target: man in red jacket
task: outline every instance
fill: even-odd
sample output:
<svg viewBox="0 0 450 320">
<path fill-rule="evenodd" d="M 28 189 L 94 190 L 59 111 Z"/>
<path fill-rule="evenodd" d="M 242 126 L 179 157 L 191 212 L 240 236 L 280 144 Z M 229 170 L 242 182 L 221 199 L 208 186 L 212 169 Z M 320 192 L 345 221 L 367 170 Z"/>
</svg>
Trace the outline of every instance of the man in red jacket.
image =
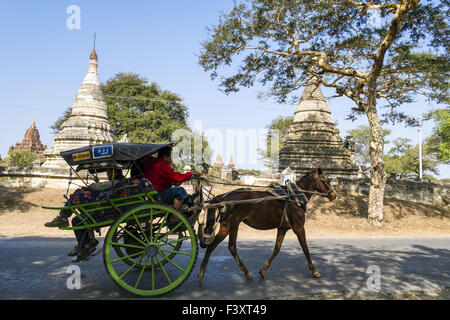
<svg viewBox="0 0 450 320">
<path fill-rule="evenodd" d="M 200 176 L 202 174 L 195 171 L 182 174 L 175 171 L 171 166 L 172 160 L 171 156 L 172 150 L 169 146 L 158 151 L 158 157 L 149 157 L 144 166 L 144 175 L 152 184 L 158 192 L 163 202 L 173 205 L 178 210 L 188 196 L 185 188 L 178 186 L 183 182 L 191 179 L 192 175 Z M 174 187 L 171 185 L 177 185 Z"/>
</svg>

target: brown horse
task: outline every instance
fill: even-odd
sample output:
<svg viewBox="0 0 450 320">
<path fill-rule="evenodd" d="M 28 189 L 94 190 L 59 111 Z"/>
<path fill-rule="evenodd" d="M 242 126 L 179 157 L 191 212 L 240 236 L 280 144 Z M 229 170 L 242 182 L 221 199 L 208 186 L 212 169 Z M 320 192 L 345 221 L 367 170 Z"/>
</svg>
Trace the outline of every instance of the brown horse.
<svg viewBox="0 0 450 320">
<path fill-rule="evenodd" d="M 245 274 L 248 278 L 252 276 L 251 272 L 247 269 L 237 254 L 236 243 L 239 225 L 242 222 L 253 228 L 261 230 L 278 229 L 275 247 L 273 253 L 259 272 L 263 279 L 272 261 L 279 252 L 286 233 L 290 228 L 294 231 L 299 241 L 307 260 L 308 266 L 314 277 L 319 278 L 320 274 L 313 265 L 307 245 L 304 225 L 305 223 L 305 211 L 293 201 L 279 200 L 269 200 L 269 199 L 250 204 L 249 203 L 237 204 L 226 211 L 220 223 L 220 228 L 213 240 L 208 246 L 200 268 L 200 272 L 198 277 L 201 282 L 204 277 L 210 256 L 216 247 L 229 235 L 229 242 L 228 247 L 239 267 Z M 336 199 L 337 195 L 325 174 L 319 167 L 296 181 L 297 186 L 302 190 L 321 193 L 331 201 Z M 210 203 L 217 203 L 223 201 L 255 199 L 269 197 L 273 197 L 273 194 L 267 191 L 246 190 L 238 189 L 218 196 Z M 215 213 L 216 209 L 210 208 L 207 213 L 207 223 L 204 232 L 207 234 L 212 234 L 215 220 Z M 312 197 L 313 193 L 305 193 L 308 200 Z"/>
</svg>

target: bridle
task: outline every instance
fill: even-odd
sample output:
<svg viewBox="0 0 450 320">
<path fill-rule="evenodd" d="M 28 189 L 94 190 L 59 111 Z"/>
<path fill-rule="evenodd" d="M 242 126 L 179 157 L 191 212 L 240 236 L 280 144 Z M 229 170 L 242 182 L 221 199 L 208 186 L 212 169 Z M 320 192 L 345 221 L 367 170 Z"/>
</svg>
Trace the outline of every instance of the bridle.
<svg viewBox="0 0 450 320">
<path fill-rule="evenodd" d="M 322 184 L 326 187 L 327 191 L 327 193 L 326 193 L 328 198 L 331 199 L 331 196 L 333 192 L 336 193 L 335 189 L 333 188 L 331 184 L 327 182 L 327 178 L 326 178 L 325 174 L 321 174 L 320 176 L 319 174 L 319 178 Z"/>
</svg>

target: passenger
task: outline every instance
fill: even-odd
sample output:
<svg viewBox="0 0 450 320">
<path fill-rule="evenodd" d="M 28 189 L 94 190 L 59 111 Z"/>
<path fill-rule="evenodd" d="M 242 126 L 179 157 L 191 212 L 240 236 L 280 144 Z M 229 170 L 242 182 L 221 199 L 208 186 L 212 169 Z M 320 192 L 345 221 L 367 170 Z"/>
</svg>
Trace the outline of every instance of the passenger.
<svg viewBox="0 0 450 320">
<path fill-rule="evenodd" d="M 195 171 L 182 174 L 175 171 L 174 170 L 171 165 L 172 161 L 172 156 L 171 158 L 172 151 L 171 147 L 166 147 L 158 151 L 157 157 L 149 157 L 144 166 L 144 175 L 152 184 L 158 192 L 161 198 L 162 202 L 172 205 L 177 209 L 185 209 L 186 205 L 182 207 L 183 204 L 189 196 L 184 188 L 179 186 L 183 182 L 191 179 L 192 175 L 201 176 L 201 173 Z M 171 186 L 176 185 L 175 188 Z"/>
<path fill-rule="evenodd" d="M 92 199 L 92 194 L 96 194 L 100 192 L 108 190 L 115 186 L 125 179 L 121 170 L 112 168 L 108 168 L 107 171 L 108 181 L 94 183 L 86 187 L 81 188 L 76 190 L 70 197 L 70 199 L 66 202 L 65 206 L 72 206 L 70 205 L 97 201 Z M 50 228 L 59 227 L 64 227 L 69 226 L 68 218 L 74 213 L 70 210 L 61 210 L 57 217 L 55 217 L 52 221 L 45 223 L 45 226 Z M 86 198 L 86 202 L 81 199 L 78 198 Z M 74 200 L 75 197 L 78 200 Z"/>
<path fill-rule="evenodd" d="M 76 204 L 99 201 L 99 195 L 104 191 L 109 190 L 125 179 L 124 178 L 122 171 L 117 169 L 107 169 L 108 181 L 95 183 L 90 185 L 86 188 L 78 189 L 71 195 L 65 206 L 68 206 Z M 80 229 L 82 230 L 74 230 L 75 236 L 78 244 L 68 253 L 68 256 L 77 256 L 78 261 L 85 259 L 91 255 L 95 250 L 99 242 L 95 238 L 93 230 Z M 46 227 L 60 227 L 69 226 L 68 218 L 73 214 L 71 210 L 61 210 L 58 216 L 51 221 L 45 224 Z M 82 224 L 82 221 L 77 217 L 72 218 L 72 226 L 77 226 Z M 83 243 L 82 247 L 80 249 L 80 243 Z M 94 194 L 96 198 L 93 199 Z M 82 201 L 81 198 L 85 198 Z"/>
</svg>

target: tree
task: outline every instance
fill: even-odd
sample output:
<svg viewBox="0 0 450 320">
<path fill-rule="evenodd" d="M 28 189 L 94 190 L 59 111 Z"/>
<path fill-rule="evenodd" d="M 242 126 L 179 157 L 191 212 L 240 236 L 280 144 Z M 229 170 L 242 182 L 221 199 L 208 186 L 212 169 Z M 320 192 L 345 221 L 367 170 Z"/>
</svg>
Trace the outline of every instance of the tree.
<svg viewBox="0 0 450 320">
<path fill-rule="evenodd" d="M 201 66 L 215 78 L 234 62 L 238 65 L 232 75 L 224 72 L 220 82 L 221 88 L 227 93 L 238 91 L 240 87 L 251 87 L 257 80 L 269 88 L 266 96 L 283 103 L 296 90 L 304 84 L 308 75 L 315 75 L 323 86 L 333 88 L 338 96 L 345 96 L 355 103 L 350 114 L 351 119 L 361 114 L 367 117 L 371 130 L 370 153 L 370 173 L 371 183 L 368 202 L 368 219 L 371 224 L 380 225 L 383 220 L 383 202 L 386 180 L 384 169 L 384 153 L 383 132 L 376 102 L 384 102 L 389 109 L 382 117 L 394 121 L 403 120 L 411 124 L 416 122 L 398 109 L 399 105 L 413 101 L 415 96 L 420 93 L 435 101 L 448 103 L 449 45 L 449 27 L 446 19 L 449 15 L 448 0 L 432 1 L 422 0 L 374 1 L 338 0 L 331 1 L 289 0 L 248 0 L 236 5 L 229 13 L 222 14 L 218 25 L 210 29 L 209 39 L 203 43 L 199 59 Z M 374 16 L 378 18 L 379 23 L 371 23 Z"/>
<path fill-rule="evenodd" d="M 369 126 L 365 125 L 360 125 L 356 128 L 348 131 L 349 135 L 353 136 L 355 144 L 355 156 L 357 165 L 365 167 L 370 165 L 370 151 L 369 147 L 371 139 L 371 130 Z M 387 129 L 383 129 L 383 136 L 384 138 L 391 133 L 391 131 Z M 384 143 L 388 143 L 385 138 Z"/>
<path fill-rule="evenodd" d="M 282 146 L 285 138 L 288 133 L 290 125 L 293 123 L 293 116 L 288 116 L 284 117 L 280 116 L 271 121 L 266 127 L 268 131 L 266 142 L 266 149 L 262 149 L 258 150 L 261 158 L 263 161 L 265 166 L 269 168 L 273 168 L 274 162 L 277 161 L 276 157 L 278 154 L 279 150 Z M 273 144 L 271 140 L 275 138 L 278 140 Z"/>
<path fill-rule="evenodd" d="M 429 142 L 432 146 L 433 150 L 436 152 L 438 160 L 444 163 L 450 163 L 450 109 L 439 109 L 441 110 L 436 110 L 428 115 L 433 118 L 435 122 L 435 126 L 431 137 Z"/>
<path fill-rule="evenodd" d="M 127 133 L 127 138 L 130 142 L 143 143 L 155 143 L 170 142 L 172 133 L 177 129 L 187 129 L 187 108 L 182 102 L 181 98 L 177 95 L 169 91 L 160 89 L 156 83 L 149 84 L 148 80 L 135 73 L 118 73 L 101 86 L 107 103 L 107 112 L 114 136 L 121 137 Z M 51 127 L 55 133 L 61 130 L 61 124 L 68 119 L 71 113 L 70 107 Z"/>
<path fill-rule="evenodd" d="M 22 151 L 11 151 L 6 158 L 5 161 L 8 165 L 8 166 L 23 167 L 31 167 L 33 166 L 33 162 L 37 160 L 38 158 L 36 154 L 30 152 Z"/>
<path fill-rule="evenodd" d="M 418 145 L 414 146 L 410 144 L 411 140 L 407 138 L 398 138 L 393 141 L 393 146 L 385 156 L 385 169 L 390 178 L 397 179 L 404 179 L 419 180 L 419 149 Z M 429 172 L 437 174 L 438 172 L 437 166 L 439 162 L 436 158 L 432 145 L 430 143 L 430 139 L 426 139 L 424 144 L 423 153 L 423 160 L 422 162 L 423 172 Z"/>
<path fill-rule="evenodd" d="M 64 122 L 70 117 L 72 109 L 71 107 L 68 107 L 61 116 L 58 117 L 54 124 L 50 126 L 50 127 L 55 135 L 57 133 L 62 129 L 61 127 Z"/>
<path fill-rule="evenodd" d="M 174 164 L 178 169 L 183 169 L 186 165 L 195 170 L 207 173 L 211 164 L 212 151 L 205 136 L 200 132 L 196 130 L 193 133 L 191 130 L 183 129 L 177 129 L 172 136 L 172 142 L 176 143 L 172 153 Z"/>
<path fill-rule="evenodd" d="M 161 90 L 156 83 L 149 84 L 148 80 L 134 73 L 119 73 L 102 85 L 102 89 L 107 103 L 109 120 L 115 135 L 119 137 L 125 134 L 130 142 L 145 143 L 167 142 L 171 140 L 171 135 L 174 130 L 181 128 L 187 128 L 187 109 L 178 95 L 166 90 Z"/>
</svg>

